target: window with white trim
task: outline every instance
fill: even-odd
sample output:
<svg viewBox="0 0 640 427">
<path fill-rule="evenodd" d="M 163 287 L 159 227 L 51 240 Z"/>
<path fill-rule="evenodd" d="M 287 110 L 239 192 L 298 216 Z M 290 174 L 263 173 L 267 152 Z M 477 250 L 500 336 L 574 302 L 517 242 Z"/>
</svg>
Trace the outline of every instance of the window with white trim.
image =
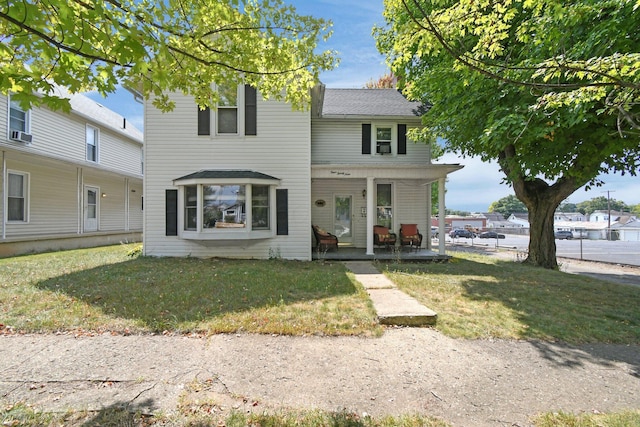
<svg viewBox="0 0 640 427">
<path fill-rule="evenodd" d="M 392 154 L 392 149 L 391 145 L 392 143 L 392 126 L 376 126 L 376 154 Z"/>
<path fill-rule="evenodd" d="M 239 116 L 238 111 L 238 86 L 230 86 L 222 85 L 218 87 L 219 98 L 217 115 L 217 133 L 222 134 L 238 134 L 238 120 Z"/>
<path fill-rule="evenodd" d="M 10 98 L 9 125 L 10 131 L 21 131 L 29 134 L 30 126 L 30 111 L 22 109 L 19 102 Z"/>
<path fill-rule="evenodd" d="M 27 222 L 28 218 L 28 183 L 29 177 L 28 173 L 13 171 L 8 171 L 7 206 L 7 220 L 17 222 Z"/>
<path fill-rule="evenodd" d="M 97 163 L 99 158 L 99 129 L 93 126 L 87 125 L 86 128 L 86 160 Z"/>
<path fill-rule="evenodd" d="M 204 183 L 183 186 L 183 231 L 188 232 L 208 233 L 212 237 L 216 235 L 221 238 L 234 231 L 246 233 L 259 232 L 267 232 L 270 236 L 273 231 L 272 224 L 274 220 L 271 216 L 275 214 L 275 198 L 271 193 L 276 191 L 274 185 L 250 184 L 212 184 Z M 245 238 L 251 238 L 248 234 Z"/>
</svg>

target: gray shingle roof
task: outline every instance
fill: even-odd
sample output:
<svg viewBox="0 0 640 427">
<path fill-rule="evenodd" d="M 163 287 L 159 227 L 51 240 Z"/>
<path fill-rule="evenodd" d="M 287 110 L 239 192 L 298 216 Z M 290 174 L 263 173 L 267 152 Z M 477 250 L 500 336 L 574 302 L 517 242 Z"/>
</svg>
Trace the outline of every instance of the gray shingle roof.
<svg viewBox="0 0 640 427">
<path fill-rule="evenodd" d="M 73 111 L 93 121 L 97 124 L 107 127 L 124 134 L 133 139 L 138 140 L 141 144 L 143 140 L 143 133 L 128 121 L 125 127 L 125 118 L 119 114 L 107 108 L 87 97 L 81 94 L 72 94 L 64 87 L 60 86 L 56 86 L 56 95 L 64 98 L 68 98 Z M 132 95 L 131 102 L 135 102 Z"/>
<path fill-rule="evenodd" d="M 176 179 L 174 181 L 188 180 L 193 179 L 253 179 L 278 180 L 278 178 L 262 173 L 250 170 L 201 170 Z"/>
<path fill-rule="evenodd" d="M 324 99 L 322 110 L 322 116 L 344 115 L 353 116 L 357 116 L 416 117 L 420 115 L 418 110 L 422 103 L 418 102 L 409 101 L 399 92 L 395 89 L 343 89 L 325 88 Z"/>
</svg>

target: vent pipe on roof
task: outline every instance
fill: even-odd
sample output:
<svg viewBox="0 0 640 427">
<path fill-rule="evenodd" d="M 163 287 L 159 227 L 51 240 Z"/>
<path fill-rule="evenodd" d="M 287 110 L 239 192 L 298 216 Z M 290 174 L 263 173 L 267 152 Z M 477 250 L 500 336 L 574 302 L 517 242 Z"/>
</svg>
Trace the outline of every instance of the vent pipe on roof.
<svg viewBox="0 0 640 427">
<path fill-rule="evenodd" d="M 126 118 L 123 118 L 123 129 L 126 129 Z"/>
</svg>

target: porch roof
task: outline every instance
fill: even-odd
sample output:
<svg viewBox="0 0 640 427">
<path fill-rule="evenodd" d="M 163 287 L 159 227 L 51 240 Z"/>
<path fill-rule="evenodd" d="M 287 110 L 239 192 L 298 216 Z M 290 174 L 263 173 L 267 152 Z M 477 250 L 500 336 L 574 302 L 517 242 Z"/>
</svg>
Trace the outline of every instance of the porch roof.
<svg viewBox="0 0 640 427">
<path fill-rule="evenodd" d="M 380 179 L 410 179 L 423 180 L 429 182 L 444 178 L 449 174 L 465 167 L 459 164 L 426 164 L 421 164 L 324 164 L 311 166 L 311 177 L 318 179 L 363 179 L 368 177 L 372 177 Z"/>
</svg>

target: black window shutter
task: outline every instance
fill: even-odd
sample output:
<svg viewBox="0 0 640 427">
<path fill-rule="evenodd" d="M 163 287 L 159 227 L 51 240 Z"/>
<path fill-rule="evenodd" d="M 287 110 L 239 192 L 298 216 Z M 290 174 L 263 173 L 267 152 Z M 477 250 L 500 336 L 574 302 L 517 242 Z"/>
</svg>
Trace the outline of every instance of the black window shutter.
<svg viewBox="0 0 640 427">
<path fill-rule="evenodd" d="M 245 85 L 245 135 L 257 135 L 257 94 L 256 89 L 249 85 Z"/>
<path fill-rule="evenodd" d="M 208 107 L 203 110 L 198 107 L 198 135 L 210 135 L 210 123 L 211 117 L 210 110 Z"/>
<path fill-rule="evenodd" d="M 398 154 L 404 154 L 406 155 L 407 144 L 406 135 L 407 129 L 406 124 L 398 124 L 398 130 L 397 128 L 398 134 L 398 148 L 397 150 Z"/>
<path fill-rule="evenodd" d="M 276 205 L 277 227 L 277 235 L 288 235 L 288 189 L 276 189 Z"/>
<path fill-rule="evenodd" d="M 362 124 L 362 154 L 371 154 L 371 124 Z"/>
<path fill-rule="evenodd" d="M 178 236 L 178 191 L 174 189 L 169 189 L 165 191 L 165 219 L 166 223 L 165 228 L 166 228 L 165 235 L 168 236 Z"/>
</svg>

